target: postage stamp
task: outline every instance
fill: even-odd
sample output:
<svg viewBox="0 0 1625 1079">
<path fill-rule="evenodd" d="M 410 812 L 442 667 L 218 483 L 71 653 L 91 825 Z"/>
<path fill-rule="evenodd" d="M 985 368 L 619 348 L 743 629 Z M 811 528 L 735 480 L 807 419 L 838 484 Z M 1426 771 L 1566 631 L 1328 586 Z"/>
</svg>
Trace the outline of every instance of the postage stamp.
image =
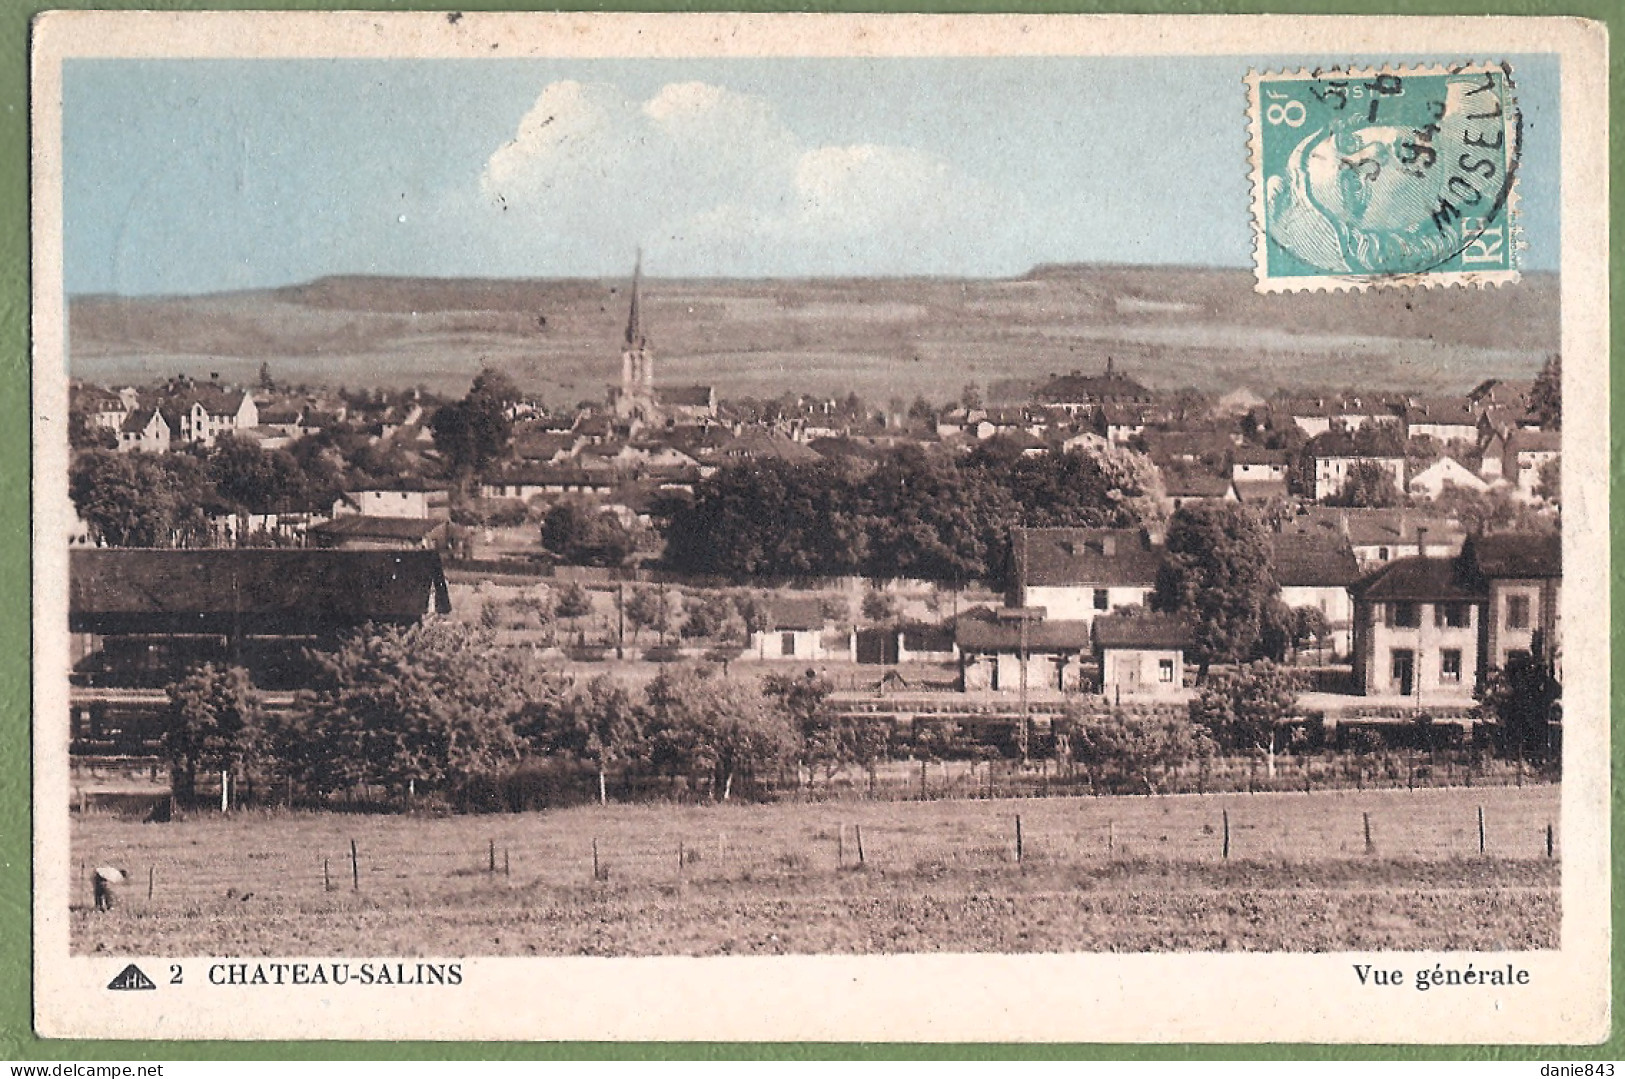
<svg viewBox="0 0 1625 1079">
<path fill-rule="evenodd" d="M 1509 66 L 1466 65 L 1450 68 L 1335 69 L 1288 73 L 1250 73 L 1247 78 L 1254 192 L 1255 266 L 1258 288 L 1277 290 L 1380 285 L 1499 284 L 1517 280 L 1518 237 L 1515 192 L 1522 129 Z"/>
<path fill-rule="evenodd" d="M 36 23 L 33 72 L 33 922 L 36 1029 L 47 1037 L 1505 1043 L 1596 1041 L 1609 1031 L 1607 51 L 1602 30 L 1575 19 L 65 12 Z"/>
</svg>

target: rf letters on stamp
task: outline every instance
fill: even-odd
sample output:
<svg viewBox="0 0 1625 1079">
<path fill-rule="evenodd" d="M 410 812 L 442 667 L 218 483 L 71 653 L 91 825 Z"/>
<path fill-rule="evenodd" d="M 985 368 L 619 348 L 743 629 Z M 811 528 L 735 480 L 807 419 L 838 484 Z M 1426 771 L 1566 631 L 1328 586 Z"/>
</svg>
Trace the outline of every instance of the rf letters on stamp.
<svg viewBox="0 0 1625 1079">
<path fill-rule="evenodd" d="M 1522 1043 L 1597 1041 L 1609 1031 L 1606 53 L 1601 30 L 1577 20 L 1215 17 L 53 13 L 34 35 L 34 983 L 38 1031 L 68 1037 Z"/>
</svg>

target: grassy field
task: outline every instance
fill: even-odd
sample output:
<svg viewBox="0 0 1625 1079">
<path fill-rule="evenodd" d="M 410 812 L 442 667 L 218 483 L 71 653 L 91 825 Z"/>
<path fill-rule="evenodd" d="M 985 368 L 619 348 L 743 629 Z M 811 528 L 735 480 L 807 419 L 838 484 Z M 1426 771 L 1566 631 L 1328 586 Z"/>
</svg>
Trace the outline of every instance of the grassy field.
<svg viewBox="0 0 1625 1079">
<path fill-rule="evenodd" d="M 1051 372 L 1101 368 L 1106 357 L 1151 387 L 1226 390 L 1339 385 L 1460 392 L 1488 377 L 1530 377 L 1559 342 L 1556 276 L 1530 273 L 1512 293 L 1454 289 L 1418 303 L 1401 290 L 1304 294 L 1293 299 L 1290 329 L 1283 329 L 1279 298 L 1257 294 L 1246 270 L 1091 266 L 1062 268 L 1006 280 L 820 278 L 799 280 L 645 279 L 642 320 L 654 343 L 660 385 L 712 383 L 726 396 L 856 392 L 873 403 L 922 391 L 940 403 L 974 380 L 995 396 L 1022 398 Z M 619 371 L 620 342 L 627 316 L 626 279 L 505 281 L 348 277 L 271 290 L 192 297 L 73 297 L 69 306 L 73 374 L 116 385 L 180 371 L 251 385 L 263 360 L 280 380 L 400 387 L 422 384 L 459 396 L 482 363 L 491 362 L 556 405 L 600 397 Z"/>
<path fill-rule="evenodd" d="M 1544 787 L 1189 797 L 698 806 L 609 806 L 510 816 L 436 818 L 279 814 L 145 824 L 94 814 L 74 821 L 72 938 L 74 951 L 184 955 L 586 955 L 1225 950 L 1516 949 L 1556 947 L 1559 928 L 1559 859 L 1546 857 L 1546 826 L 1558 819 L 1559 788 Z M 93 912 L 86 869 L 111 862 L 131 876 L 112 913 Z M 1485 853 L 1479 854 L 1479 808 L 1483 808 Z"/>
</svg>

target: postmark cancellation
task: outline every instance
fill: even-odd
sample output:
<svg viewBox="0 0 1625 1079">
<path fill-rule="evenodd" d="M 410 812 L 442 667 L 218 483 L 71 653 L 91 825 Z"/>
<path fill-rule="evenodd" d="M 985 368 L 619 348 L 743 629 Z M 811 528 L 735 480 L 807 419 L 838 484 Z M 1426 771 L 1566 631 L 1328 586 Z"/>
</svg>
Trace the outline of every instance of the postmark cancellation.
<svg viewBox="0 0 1625 1079">
<path fill-rule="evenodd" d="M 1516 190 L 1522 128 L 1511 67 L 1491 63 L 1456 66 L 1329 69 L 1272 73 L 1250 72 L 1247 77 L 1256 287 L 1265 292 L 1400 286 L 1496 285 L 1517 281 L 1519 245 Z"/>
</svg>

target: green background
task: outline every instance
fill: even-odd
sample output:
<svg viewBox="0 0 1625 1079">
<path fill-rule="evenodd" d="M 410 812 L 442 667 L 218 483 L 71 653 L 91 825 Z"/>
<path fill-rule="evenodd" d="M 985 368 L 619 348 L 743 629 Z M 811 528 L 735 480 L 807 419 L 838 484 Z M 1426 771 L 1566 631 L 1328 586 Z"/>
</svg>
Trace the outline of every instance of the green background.
<svg viewBox="0 0 1625 1079">
<path fill-rule="evenodd" d="M 1432 1047 L 1237 1045 L 1072 1045 L 750 1044 L 339 1042 L 83 1042 L 38 1040 L 31 1030 L 30 842 L 29 515 L 28 32 L 32 15 L 52 7 L 186 10 L 209 9 L 326 9 L 336 5 L 305 0 L 257 0 L 205 4 L 157 0 L 91 3 L 0 0 L 0 601 L 0 842 L 0 1010 L 0 1057 L 11 1060 L 444 1059 L 1053 1059 L 1157 1060 L 1344 1059 L 1496 1059 L 1550 1062 L 1625 1058 L 1618 1023 L 1606 1045 L 1582 1050 L 1517 1046 Z M 817 4 L 816 10 L 969 12 L 973 11 L 1348 14 L 1513 14 L 1586 17 L 1608 23 L 1611 36 L 1625 26 L 1625 10 L 1612 0 L 1388 0 L 1360 3 L 1311 0 L 1265 3 L 1212 0 L 1201 2 L 1015 2 L 1008 0 Z M 570 6 L 578 10 L 808 10 L 811 5 L 749 0 L 731 3 L 646 0 Z M 1622 67 L 1616 54 L 1611 63 L 1609 90 L 1613 121 L 1610 174 L 1625 179 Z M 446 2 L 349 0 L 339 6 L 352 10 L 448 10 Z M 1620 1011 L 1622 979 L 1618 933 L 1621 894 L 1612 896 L 1616 929 L 1612 987 L 1615 1015 Z M 1621 232 L 1624 184 L 1615 179 L 1610 208 L 1615 236 Z M 461 10 L 524 10 L 530 5 L 482 0 Z M 1611 290 L 1621 292 L 1621 262 L 1616 240 L 1610 266 Z M 1612 350 L 1620 348 L 1622 321 L 1617 306 L 1611 317 Z M 1616 774 L 1625 744 L 1616 735 L 1611 752 Z M 1616 550 L 1623 520 L 1616 503 L 1613 520 Z M 1612 806 L 1616 832 L 1622 823 L 1617 789 Z M 1617 417 L 1622 389 L 1615 384 L 1610 412 Z M 1614 879 L 1620 879 L 1621 847 L 1613 850 Z M 1625 645 L 1613 639 L 1614 669 Z M 1623 698 L 1616 680 L 1613 703 Z"/>
</svg>

